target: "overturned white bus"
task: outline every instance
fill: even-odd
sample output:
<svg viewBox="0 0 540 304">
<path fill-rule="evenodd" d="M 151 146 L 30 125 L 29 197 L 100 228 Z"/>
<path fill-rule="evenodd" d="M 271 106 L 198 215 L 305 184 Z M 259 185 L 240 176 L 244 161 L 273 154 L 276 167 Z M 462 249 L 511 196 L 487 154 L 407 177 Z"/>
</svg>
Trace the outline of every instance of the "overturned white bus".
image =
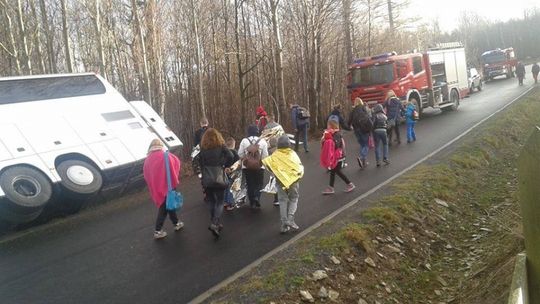
<svg viewBox="0 0 540 304">
<path fill-rule="evenodd" d="M 152 108 L 143 101 L 129 102 L 103 78 L 94 74 L 64 74 L 0 78 L 0 219 L 14 223 L 25 223 L 37 218 L 54 194 L 71 195 L 70 204 L 78 204 L 86 198 L 106 189 L 125 187 L 133 179 L 141 178 L 142 164 L 146 156 L 148 145 L 152 139 L 158 137 L 172 150 L 183 144 Z"/>
</svg>

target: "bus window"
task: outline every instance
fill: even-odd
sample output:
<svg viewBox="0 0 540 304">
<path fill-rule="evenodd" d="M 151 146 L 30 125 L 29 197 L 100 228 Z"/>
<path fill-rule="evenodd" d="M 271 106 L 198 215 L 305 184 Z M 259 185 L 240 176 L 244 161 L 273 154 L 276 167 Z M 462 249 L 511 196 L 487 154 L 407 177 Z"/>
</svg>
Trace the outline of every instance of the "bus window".
<svg viewBox="0 0 540 304">
<path fill-rule="evenodd" d="M 51 99 L 65 98 L 100 94 L 104 94 L 106 90 L 102 82 L 95 75 L 84 75 L 80 76 L 53 77 L 26 79 L 0 80 L 0 105 Z"/>
</svg>

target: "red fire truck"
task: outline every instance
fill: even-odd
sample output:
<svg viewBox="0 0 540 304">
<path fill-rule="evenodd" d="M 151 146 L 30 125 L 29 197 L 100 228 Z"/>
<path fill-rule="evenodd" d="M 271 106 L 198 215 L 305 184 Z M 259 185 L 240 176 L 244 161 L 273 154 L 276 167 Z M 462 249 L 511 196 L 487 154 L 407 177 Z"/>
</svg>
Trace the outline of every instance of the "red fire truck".
<svg viewBox="0 0 540 304">
<path fill-rule="evenodd" d="M 394 52 L 358 59 L 350 66 L 348 76 L 348 88 L 352 102 L 357 96 L 370 106 L 383 102 L 388 91 L 392 89 L 403 102 L 412 101 L 416 106 L 420 115 L 425 107 L 434 107 L 443 110 L 457 110 L 460 100 L 466 96 L 469 90 L 468 85 L 466 58 L 464 48 L 461 43 L 443 43 L 422 53 L 413 53 L 398 55 Z"/>
<path fill-rule="evenodd" d="M 514 72 L 518 61 L 515 57 L 515 53 L 512 47 L 500 50 L 500 48 L 484 52 L 481 56 L 481 60 L 483 67 L 483 71 L 484 81 L 488 81 L 493 79 L 493 78 L 501 75 L 505 75 L 507 79 L 515 76 Z"/>
</svg>

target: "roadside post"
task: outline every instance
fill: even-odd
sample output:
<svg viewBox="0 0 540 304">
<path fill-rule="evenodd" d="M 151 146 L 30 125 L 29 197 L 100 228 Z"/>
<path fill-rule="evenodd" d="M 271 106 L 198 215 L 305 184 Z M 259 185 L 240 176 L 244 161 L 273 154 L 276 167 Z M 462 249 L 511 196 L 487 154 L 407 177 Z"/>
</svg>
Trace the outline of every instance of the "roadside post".
<svg viewBox="0 0 540 304">
<path fill-rule="evenodd" d="M 540 127 L 536 126 L 519 156 L 518 165 L 519 199 L 520 203 L 527 260 L 528 287 L 529 293 L 528 298 L 530 304 L 540 304 L 540 205 Z"/>
</svg>

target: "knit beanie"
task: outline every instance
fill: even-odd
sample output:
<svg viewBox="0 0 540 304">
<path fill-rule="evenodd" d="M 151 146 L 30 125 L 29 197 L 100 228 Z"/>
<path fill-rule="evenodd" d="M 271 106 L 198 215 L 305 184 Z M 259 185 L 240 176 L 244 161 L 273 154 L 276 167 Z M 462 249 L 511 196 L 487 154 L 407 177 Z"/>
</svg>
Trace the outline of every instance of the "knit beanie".
<svg viewBox="0 0 540 304">
<path fill-rule="evenodd" d="M 285 148 L 289 148 L 290 146 L 290 141 L 288 136 L 287 135 L 283 135 L 279 137 L 277 143 L 277 148 L 280 149 Z"/>
<path fill-rule="evenodd" d="M 249 137 L 254 136 L 259 136 L 259 130 L 257 126 L 255 125 L 249 125 L 247 131 L 247 133 Z"/>
</svg>

